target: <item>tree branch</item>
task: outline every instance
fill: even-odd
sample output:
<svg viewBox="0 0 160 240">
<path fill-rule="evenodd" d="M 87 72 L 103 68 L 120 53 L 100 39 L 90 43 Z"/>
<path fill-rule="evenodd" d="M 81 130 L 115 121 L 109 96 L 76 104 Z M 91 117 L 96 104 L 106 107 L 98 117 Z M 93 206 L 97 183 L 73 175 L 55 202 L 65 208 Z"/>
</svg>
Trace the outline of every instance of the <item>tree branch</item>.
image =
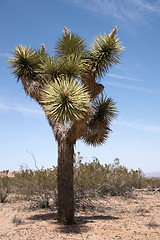
<svg viewBox="0 0 160 240">
<path fill-rule="evenodd" d="M 85 74 L 82 78 L 82 81 L 83 83 L 87 88 L 90 94 L 91 98 L 91 100 L 93 100 L 103 91 L 104 87 L 102 84 L 98 84 L 96 81 L 96 79 L 95 72 L 91 71 L 90 71 L 86 73 Z"/>
<path fill-rule="evenodd" d="M 84 135 L 84 131 L 85 132 L 91 131 L 90 130 L 87 125 L 87 121 L 94 112 L 93 108 L 91 106 L 90 110 L 85 118 L 81 120 L 73 122 L 70 127 L 68 133 L 72 140 L 73 139 L 75 141 L 80 138 Z M 102 84 L 98 84 L 95 79 L 95 73 L 93 72 L 89 72 L 85 74 L 82 79 L 82 83 L 86 86 L 90 94 L 91 101 L 93 100 L 103 91 L 104 87 Z"/>
<path fill-rule="evenodd" d="M 82 137 L 85 130 L 86 130 L 87 126 L 86 122 L 89 118 L 94 112 L 92 106 L 88 112 L 88 113 L 84 119 L 78 121 L 74 121 L 70 126 L 67 126 L 58 122 L 56 122 L 49 116 L 47 116 L 48 121 L 54 133 L 55 137 L 56 140 L 60 140 L 60 139 L 65 137 L 69 139 L 75 143 L 77 139 Z M 43 109 L 43 107 L 41 103 L 41 95 L 42 91 L 45 87 L 39 82 L 28 78 L 26 77 L 22 77 L 21 80 L 25 91 L 29 96 L 37 101 Z M 92 72 L 85 74 L 85 81 L 83 77 L 82 81 L 87 87 L 90 93 L 91 99 L 92 100 L 94 100 L 97 96 L 97 95 L 103 91 L 104 87 L 102 84 L 98 84 L 95 79 L 95 74 Z"/>
<path fill-rule="evenodd" d="M 41 170 L 38 168 L 36 160 L 34 154 L 28 151 L 27 151 L 32 157 L 34 161 L 36 169 L 39 171 Z"/>
<path fill-rule="evenodd" d="M 41 96 L 42 86 L 39 82 L 34 80 L 27 77 L 23 77 L 25 76 L 21 77 L 21 80 L 25 91 L 27 95 L 31 96 L 30 97 L 34 99 L 40 104 Z"/>
<path fill-rule="evenodd" d="M 21 77 L 22 84 L 27 95 L 28 95 L 32 98 L 36 100 L 43 109 L 43 107 L 41 103 L 41 95 L 42 91 L 44 88 L 44 86 L 37 81 L 30 79 L 26 77 Z M 67 126 L 64 125 L 58 122 L 55 122 L 52 118 L 48 116 L 47 118 L 50 125 L 51 126 L 55 136 L 56 140 L 60 139 L 61 137 L 67 133 Z"/>
</svg>

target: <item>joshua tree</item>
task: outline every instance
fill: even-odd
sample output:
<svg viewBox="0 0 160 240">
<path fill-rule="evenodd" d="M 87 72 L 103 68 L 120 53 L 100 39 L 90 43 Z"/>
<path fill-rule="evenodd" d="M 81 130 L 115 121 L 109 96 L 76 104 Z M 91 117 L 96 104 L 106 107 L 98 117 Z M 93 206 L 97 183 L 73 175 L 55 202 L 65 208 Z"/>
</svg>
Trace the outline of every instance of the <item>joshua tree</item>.
<svg viewBox="0 0 160 240">
<path fill-rule="evenodd" d="M 95 146 L 103 144 L 107 138 L 110 131 L 110 124 L 117 115 L 117 111 L 113 99 L 105 97 L 103 93 L 104 86 L 96 81 L 105 75 L 112 66 L 119 62 L 123 49 L 119 40 L 116 36 L 117 31 L 116 27 L 112 30 L 110 34 L 98 35 L 92 44 L 90 49 L 88 49 L 84 39 L 77 34 L 72 33 L 64 26 L 64 34 L 58 38 L 55 49 L 55 54 L 52 58 L 47 52 L 43 43 L 40 50 L 36 50 L 29 47 L 19 45 L 12 53 L 9 67 L 13 69 L 13 74 L 17 77 L 17 81 L 21 80 L 25 91 L 29 96 L 37 101 L 43 109 L 53 131 L 55 138 L 58 143 L 58 222 L 69 224 L 74 224 L 74 202 L 73 179 L 73 170 L 74 148 L 77 139 L 83 140 L 86 144 Z"/>
</svg>

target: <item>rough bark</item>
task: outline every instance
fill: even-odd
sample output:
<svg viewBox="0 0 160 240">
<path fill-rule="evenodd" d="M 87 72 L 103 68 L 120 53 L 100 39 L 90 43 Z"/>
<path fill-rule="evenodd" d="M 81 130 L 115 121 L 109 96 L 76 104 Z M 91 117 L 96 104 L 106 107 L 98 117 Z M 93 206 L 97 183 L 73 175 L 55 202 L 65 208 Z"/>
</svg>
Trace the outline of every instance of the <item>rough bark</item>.
<svg viewBox="0 0 160 240">
<path fill-rule="evenodd" d="M 73 165 L 74 147 L 74 143 L 69 141 L 66 137 L 62 137 L 58 142 L 58 179 L 57 177 L 58 183 L 58 222 L 69 225 L 75 223 L 74 220 L 74 200 L 73 179 Z"/>
<path fill-rule="evenodd" d="M 98 84 L 96 81 L 96 77 L 95 72 L 91 71 L 90 70 L 87 74 L 86 72 L 82 78 L 82 81 L 83 83 L 87 88 L 90 94 L 91 100 L 95 99 L 99 93 L 100 94 L 103 91 L 104 87 L 102 84 Z"/>
<path fill-rule="evenodd" d="M 28 95 L 32 98 L 34 99 L 39 103 L 40 103 L 41 97 L 41 92 L 42 86 L 39 82 L 26 77 L 22 77 L 21 80 L 25 91 L 27 95 Z"/>
</svg>

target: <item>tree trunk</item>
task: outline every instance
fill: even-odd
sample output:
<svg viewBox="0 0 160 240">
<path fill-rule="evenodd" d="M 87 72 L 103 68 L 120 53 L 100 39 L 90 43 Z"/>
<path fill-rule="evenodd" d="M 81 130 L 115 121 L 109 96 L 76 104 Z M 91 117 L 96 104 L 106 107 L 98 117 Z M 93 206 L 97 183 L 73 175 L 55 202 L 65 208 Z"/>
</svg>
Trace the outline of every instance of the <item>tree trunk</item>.
<svg viewBox="0 0 160 240">
<path fill-rule="evenodd" d="M 75 223 L 74 220 L 74 200 L 73 179 L 73 165 L 74 147 L 74 143 L 69 141 L 66 137 L 61 137 L 61 138 L 58 142 L 58 182 L 58 222 L 69 225 Z"/>
</svg>

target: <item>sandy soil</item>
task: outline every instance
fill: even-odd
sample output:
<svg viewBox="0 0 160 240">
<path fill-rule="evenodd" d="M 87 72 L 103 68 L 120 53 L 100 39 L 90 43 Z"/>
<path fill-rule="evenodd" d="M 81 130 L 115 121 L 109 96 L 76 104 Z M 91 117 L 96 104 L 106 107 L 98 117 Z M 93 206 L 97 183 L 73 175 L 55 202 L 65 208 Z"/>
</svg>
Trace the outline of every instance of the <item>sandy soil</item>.
<svg viewBox="0 0 160 240">
<path fill-rule="evenodd" d="M 132 239 L 137 240 L 160 240 L 160 193 L 144 192 L 139 192 L 137 196 L 133 198 L 127 199 L 120 197 L 107 197 L 96 202 L 97 210 L 93 212 L 80 212 L 76 213 L 76 224 L 71 226 L 63 226 L 56 223 L 56 213 L 49 211 L 51 210 L 37 209 L 33 209 L 29 208 L 29 203 L 20 200 L 16 201 L 12 199 L 11 201 L 4 204 L 0 203 L 0 239 L 5 240 L 48 240 L 52 239 L 59 240 L 81 240 L 85 239 L 89 240 L 118 239 L 128 240 Z"/>
</svg>

